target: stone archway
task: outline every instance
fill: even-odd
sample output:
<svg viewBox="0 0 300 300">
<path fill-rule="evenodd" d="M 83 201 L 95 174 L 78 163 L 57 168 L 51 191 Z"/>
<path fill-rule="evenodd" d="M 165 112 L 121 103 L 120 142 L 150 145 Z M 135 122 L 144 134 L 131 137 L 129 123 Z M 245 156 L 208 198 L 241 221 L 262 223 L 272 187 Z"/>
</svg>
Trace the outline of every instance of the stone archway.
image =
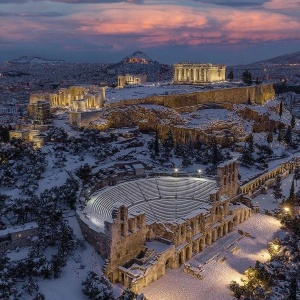
<svg viewBox="0 0 300 300">
<path fill-rule="evenodd" d="M 226 235 L 228 231 L 228 225 L 226 222 L 223 226 L 223 235 Z"/>
<path fill-rule="evenodd" d="M 215 242 L 217 239 L 217 231 L 215 230 L 213 230 L 212 235 L 212 242 Z"/>
<path fill-rule="evenodd" d="M 239 216 L 235 216 L 233 219 L 233 225 L 236 226 L 237 226 L 239 222 L 238 217 Z"/>
<path fill-rule="evenodd" d="M 196 254 L 199 252 L 199 243 L 196 241 L 193 242 L 192 251 L 195 255 Z"/>
<path fill-rule="evenodd" d="M 211 234 L 207 233 L 206 237 L 205 238 L 205 243 L 206 245 L 210 245 L 211 243 Z"/>
<path fill-rule="evenodd" d="M 205 243 L 204 239 L 200 239 L 199 242 L 199 252 L 203 250 L 205 247 Z"/>
<path fill-rule="evenodd" d="M 221 225 L 217 230 L 217 238 L 219 238 L 223 236 L 223 229 Z"/>
<path fill-rule="evenodd" d="M 234 228 L 233 224 L 232 220 L 231 222 L 230 220 L 228 223 L 228 232 L 232 232 L 233 230 L 233 226 Z"/>
<path fill-rule="evenodd" d="M 181 251 L 178 256 L 178 263 L 180 267 L 184 262 L 183 255 L 183 251 Z"/>
</svg>

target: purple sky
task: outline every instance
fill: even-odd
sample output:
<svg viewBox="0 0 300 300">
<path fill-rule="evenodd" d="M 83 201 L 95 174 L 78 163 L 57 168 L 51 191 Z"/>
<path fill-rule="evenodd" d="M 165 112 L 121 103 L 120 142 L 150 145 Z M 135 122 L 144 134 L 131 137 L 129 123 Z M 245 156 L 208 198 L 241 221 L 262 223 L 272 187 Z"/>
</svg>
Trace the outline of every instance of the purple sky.
<svg viewBox="0 0 300 300">
<path fill-rule="evenodd" d="M 129 0 L 125 1 L 113 0 L 0 0 L 0 61 L 8 60 L 24 55 L 36 55 L 44 58 L 61 59 L 73 62 L 116 62 L 137 50 L 142 50 L 155 60 L 167 63 L 186 61 L 232 64 L 248 63 L 300 50 L 300 0 L 233 0 L 229 1 L 217 0 L 160 0 Z"/>
</svg>

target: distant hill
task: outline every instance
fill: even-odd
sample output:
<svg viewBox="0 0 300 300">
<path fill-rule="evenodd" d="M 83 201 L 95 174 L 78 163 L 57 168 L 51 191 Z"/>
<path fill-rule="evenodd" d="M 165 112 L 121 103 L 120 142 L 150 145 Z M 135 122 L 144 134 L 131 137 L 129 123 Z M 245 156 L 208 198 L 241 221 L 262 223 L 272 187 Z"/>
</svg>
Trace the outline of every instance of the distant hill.
<svg viewBox="0 0 300 300">
<path fill-rule="evenodd" d="M 126 57 L 121 61 L 124 63 L 137 63 L 139 64 L 158 63 L 158 62 L 153 61 L 148 55 L 141 51 L 137 51 L 133 53 L 133 54 Z"/>
<path fill-rule="evenodd" d="M 141 51 L 135 51 L 133 54 L 129 55 L 124 58 L 119 62 L 115 64 L 110 65 L 107 69 L 108 75 L 115 77 L 115 76 L 128 74 L 132 75 L 145 74 L 147 75 L 147 81 L 153 82 L 156 81 L 170 80 L 172 76 L 172 67 L 165 64 L 161 64 L 157 61 L 155 61 L 148 56 L 148 55 Z"/>
<path fill-rule="evenodd" d="M 40 57 L 34 56 L 21 56 L 21 57 L 14 59 L 10 61 L 9 62 L 9 63 L 14 64 L 58 64 L 65 63 L 65 61 L 61 60 L 53 60 L 45 59 Z"/>
<path fill-rule="evenodd" d="M 258 66 L 277 65 L 285 65 L 300 64 L 300 51 L 298 52 L 296 52 L 279 56 L 274 57 L 266 60 L 260 61 L 253 63 L 249 64 L 249 66 Z"/>
</svg>

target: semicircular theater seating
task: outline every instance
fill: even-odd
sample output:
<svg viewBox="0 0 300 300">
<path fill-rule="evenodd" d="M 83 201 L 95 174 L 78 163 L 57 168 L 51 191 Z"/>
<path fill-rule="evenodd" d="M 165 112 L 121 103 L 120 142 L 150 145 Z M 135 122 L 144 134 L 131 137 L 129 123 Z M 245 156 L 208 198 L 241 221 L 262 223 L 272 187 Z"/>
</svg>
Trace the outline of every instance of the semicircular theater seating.
<svg viewBox="0 0 300 300">
<path fill-rule="evenodd" d="M 145 212 L 147 223 L 152 223 L 157 221 L 164 222 L 173 222 L 177 219 L 185 217 L 197 209 L 206 208 L 210 207 L 210 194 L 216 187 L 216 182 L 212 180 L 201 178 L 179 177 L 159 177 L 155 178 L 149 178 L 126 182 L 112 187 L 109 187 L 96 193 L 88 203 L 85 209 L 89 216 L 95 218 L 102 223 L 110 216 L 115 203 L 121 203 L 128 207 L 129 213 Z"/>
</svg>

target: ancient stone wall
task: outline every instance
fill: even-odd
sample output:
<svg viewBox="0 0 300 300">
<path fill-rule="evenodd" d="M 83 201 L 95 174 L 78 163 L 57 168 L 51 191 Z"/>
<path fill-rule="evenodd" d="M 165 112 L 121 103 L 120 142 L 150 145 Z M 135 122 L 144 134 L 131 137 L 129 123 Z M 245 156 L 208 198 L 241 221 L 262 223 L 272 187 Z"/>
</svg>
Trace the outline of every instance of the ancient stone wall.
<svg viewBox="0 0 300 300">
<path fill-rule="evenodd" d="M 146 235 L 148 231 L 146 224 L 146 219 L 145 214 L 141 214 L 136 216 L 128 217 L 128 208 L 123 205 L 115 212 L 116 215 L 112 223 L 108 222 L 105 223 L 105 231 L 106 235 L 110 241 L 110 247 L 109 260 L 105 270 L 105 274 L 112 282 L 116 282 L 120 281 L 120 274 L 118 270 L 118 266 L 123 265 L 132 258 L 141 253 L 145 249 L 144 244 L 146 240 Z"/>
<path fill-rule="evenodd" d="M 178 108 L 188 106 L 193 106 L 202 104 L 213 103 L 222 103 L 227 102 L 235 104 L 246 104 L 250 102 L 254 104 L 262 105 L 267 101 L 275 97 L 275 92 L 272 84 L 263 85 L 244 87 L 240 87 L 224 89 L 220 89 L 205 91 L 201 91 L 192 93 L 171 95 L 155 96 L 150 96 L 145 98 L 139 99 L 133 99 L 123 100 L 119 102 L 110 104 L 110 107 L 113 107 L 125 105 L 150 104 L 154 104 L 161 105 L 172 108 Z"/>
<path fill-rule="evenodd" d="M 81 231 L 85 239 L 93 246 L 97 253 L 99 253 L 104 259 L 108 257 L 109 253 L 108 241 L 107 237 L 104 233 L 98 232 L 92 228 L 82 221 L 80 217 L 76 214 L 77 219 L 81 229 Z"/>
<path fill-rule="evenodd" d="M 285 162 L 265 173 L 252 180 L 241 186 L 240 187 L 240 191 L 245 194 L 247 194 L 250 196 L 254 197 L 261 193 L 262 192 L 262 188 L 268 188 L 272 186 L 276 177 L 276 176 L 281 175 L 283 179 L 284 178 L 288 176 L 295 168 L 300 166 L 300 159 L 295 159 L 295 158 L 290 161 L 286 162 Z"/>
<path fill-rule="evenodd" d="M 87 111 L 83 112 L 75 111 L 70 111 L 69 114 L 69 121 L 70 125 L 78 127 L 87 127 L 89 126 L 91 122 L 98 120 L 101 118 L 102 112 L 98 110 L 95 110 L 91 111 Z M 110 128 L 109 123 L 106 123 L 102 124 L 102 127 L 99 123 L 98 127 L 97 125 L 98 129 L 104 130 Z"/>
</svg>

